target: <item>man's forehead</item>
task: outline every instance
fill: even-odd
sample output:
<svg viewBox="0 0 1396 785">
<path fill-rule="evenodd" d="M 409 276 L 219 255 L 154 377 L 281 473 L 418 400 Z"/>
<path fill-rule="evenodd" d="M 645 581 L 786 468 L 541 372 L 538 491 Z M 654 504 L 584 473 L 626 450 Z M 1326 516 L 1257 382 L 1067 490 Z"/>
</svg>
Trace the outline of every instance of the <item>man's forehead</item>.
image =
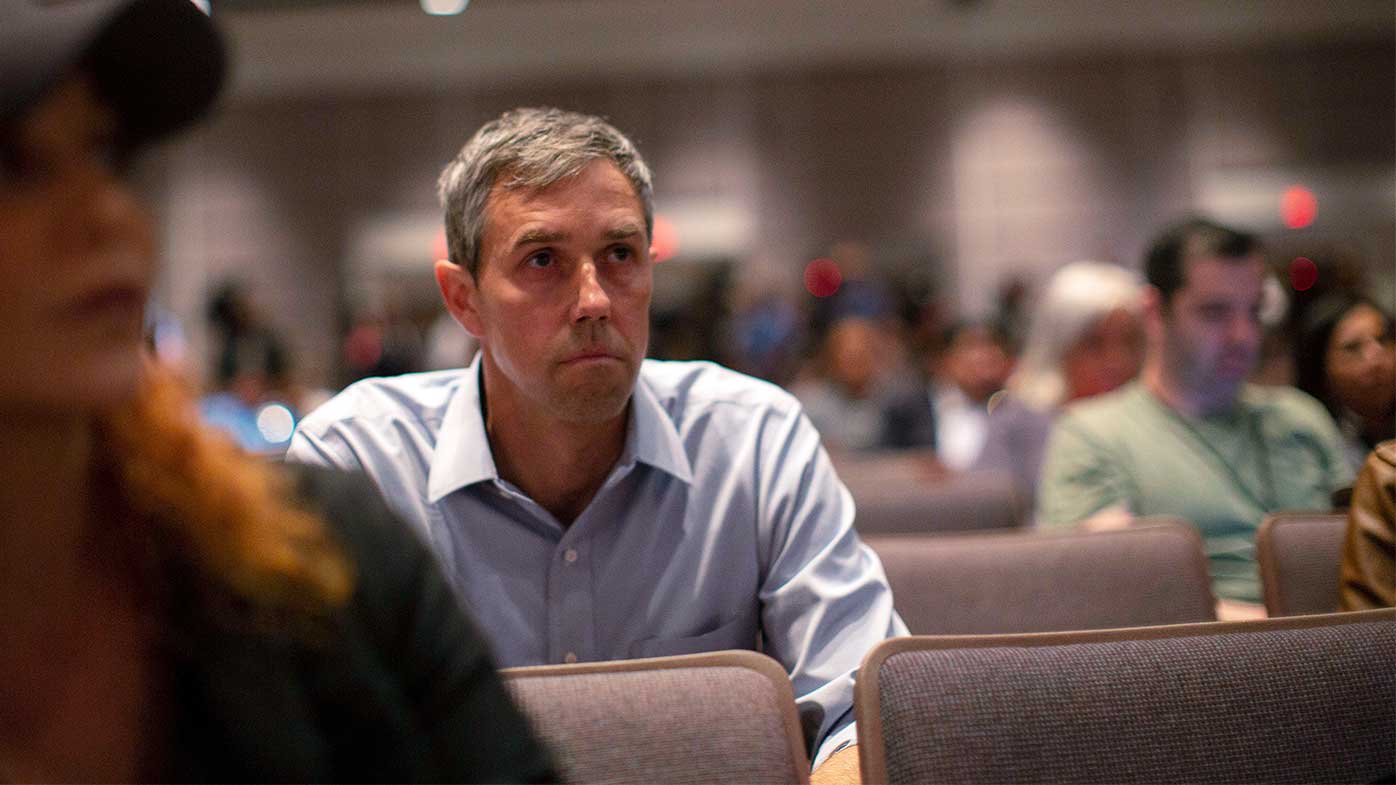
<svg viewBox="0 0 1396 785">
<path fill-rule="evenodd" d="M 1265 263 L 1259 254 L 1251 254 L 1244 257 L 1223 257 L 1215 255 L 1199 255 L 1188 259 L 1185 263 L 1184 270 L 1183 289 L 1189 290 L 1214 289 L 1233 289 L 1238 286 L 1253 282 L 1256 287 L 1262 287 L 1265 275 Z"/>
</svg>

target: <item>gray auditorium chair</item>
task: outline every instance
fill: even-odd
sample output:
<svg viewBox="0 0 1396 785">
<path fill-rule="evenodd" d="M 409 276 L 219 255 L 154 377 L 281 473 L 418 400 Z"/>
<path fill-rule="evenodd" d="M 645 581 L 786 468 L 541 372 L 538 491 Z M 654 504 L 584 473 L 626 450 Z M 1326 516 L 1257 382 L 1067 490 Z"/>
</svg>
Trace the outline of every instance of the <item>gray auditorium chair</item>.
<svg viewBox="0 0 1396 785">
<path fill-rule="evenodd" d="M 785 670 L 771 658 L 748 650 L 623 661 L 506 669 L 500 671 L 511 694 L 552 752 L 564 778 L 571 783 L 808 783 L 809 767 L 791 684 Z"/>
<path fill-rule="evenodd" d="M 865 783 L 1238 783 L 1373 783 L 1391 775 L 1396 764 L 1396 667 L 1396 609 L 1356 613 L 1126 629 L 1008 636 L 910 637 L 884 641 L 869 654 L 859 671 L 855 707 Z"/>
<path fill-rule="evenodd" d="M 860 534 L 915 533 L 1013 528 L 1023 526 L 1025 516 L 1011 476 L 999 472 L 934 473 L 925 468 L 925 456 L 875 454 L 871 456 L 845 456 L 836 463 L 840 478 L 849 489 L 856 506 L 855 527 Z"/>
<path fill-rule="evenodd" d="M 1102 532 L 1058 532 L 1018 531 L 961 535 L 883 535 L 864 538 L 881 559 L 893 591 L 895 606 L 913 634 L 985 634 L 1075 630 L 1210 621 L 1216 618 L 1204 550 L 1198 532 L 1187 523 L 1157 521 L 1149 525 Z"/>
<path fill-rule="evenodd" d="M 1339 606 L 1339 570 L 1346 527 L 1346 515 L 1341 513 L 1315 512 L 1286 512 L 1267 516 L 1257 533 L 1256 552 L 1267 612 L 1271 616 L 1281 616 L 1335 612 Z"/>
</svg>

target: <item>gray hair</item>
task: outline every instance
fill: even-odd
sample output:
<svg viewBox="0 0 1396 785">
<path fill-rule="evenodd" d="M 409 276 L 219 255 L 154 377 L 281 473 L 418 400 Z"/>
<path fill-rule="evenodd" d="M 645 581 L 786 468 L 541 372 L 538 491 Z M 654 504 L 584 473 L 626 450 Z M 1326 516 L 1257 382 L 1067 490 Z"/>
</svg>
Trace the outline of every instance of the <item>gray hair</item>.
<svg viewBox="0 0 1396 785">
<path fill-rule="evenodd" d="M 486 202 L 496 184 L 508 189 L 541 189 L 578 174 L 587 164 L 600 159 L 611 160 L 630 181 L 643 208 L 647 238 L 653 235 L 653 190 L 650 170 L 631 141 L 602 118 L 553 108 L 517 108 L 482 126 L 445 168 L 438 181 L 438 195 L 444 211 L 449 260 L 467 269 L 473 278 L 478 278 Z"/>
<path fill-rule="evenodd" d="M 1115 310 L 1123 309 L 1137 315 L 1141 310 L 1139 275 L 1116 265 L 1092 261 L 1078 261 L 1062 267 L 1052 276 L 1034 310 L 1026 343 L 1017 367 L 1007 384 L 1008 391 L 1028 406 L 1044 411 L 1053 410 L 1064 401 L 1068 386 L 1061 368 L 1067 353 L 1095 324 Z"/>
</svg>

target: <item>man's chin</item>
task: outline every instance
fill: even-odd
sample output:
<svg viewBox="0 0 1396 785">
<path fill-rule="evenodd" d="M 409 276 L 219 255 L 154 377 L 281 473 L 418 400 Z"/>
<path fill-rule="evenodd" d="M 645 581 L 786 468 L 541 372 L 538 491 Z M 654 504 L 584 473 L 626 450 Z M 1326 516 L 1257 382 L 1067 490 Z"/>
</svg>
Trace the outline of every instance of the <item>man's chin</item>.
<svg viewBox="0 0 1396 785">
<path fill-rule="evenodd" d="M 625 413 L 630 397 L 628 392 L 623 395 L 578 395 L 570 398 L 554 407 L 553 414 L 562 421 L 580 425 L 594 425 L 612 421 L 620 417 Z"/>
<path fill-rule="evenodd" d="M 553 414 L 564 421 L 580 424 L 596 424 L 613 420 L 624 413 L 629 402 L 633 388 L 634 377 L 624 373 L 611 373 L 602 378 L 590 378 L 574 384 L 560 386 L 553 400 Z"/>
</svg>

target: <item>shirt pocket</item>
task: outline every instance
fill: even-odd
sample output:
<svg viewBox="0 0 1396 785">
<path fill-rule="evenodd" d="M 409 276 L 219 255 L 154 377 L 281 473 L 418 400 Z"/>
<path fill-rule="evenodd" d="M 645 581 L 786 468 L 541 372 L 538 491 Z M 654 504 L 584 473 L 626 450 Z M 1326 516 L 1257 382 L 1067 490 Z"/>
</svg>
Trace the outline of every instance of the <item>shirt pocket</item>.
<svg viewBox="0 0 1396 785">
<path fill-rule="evenodd" d="M 756 630 L 750 622 L 744 619 L 736 619 L 700 635 L 680 638 L 650 638 L 637 641 L 630 646 L 630 658 L 649 658 L 735 649 L 755 650 L 756 644 Z"/>
</svg>

